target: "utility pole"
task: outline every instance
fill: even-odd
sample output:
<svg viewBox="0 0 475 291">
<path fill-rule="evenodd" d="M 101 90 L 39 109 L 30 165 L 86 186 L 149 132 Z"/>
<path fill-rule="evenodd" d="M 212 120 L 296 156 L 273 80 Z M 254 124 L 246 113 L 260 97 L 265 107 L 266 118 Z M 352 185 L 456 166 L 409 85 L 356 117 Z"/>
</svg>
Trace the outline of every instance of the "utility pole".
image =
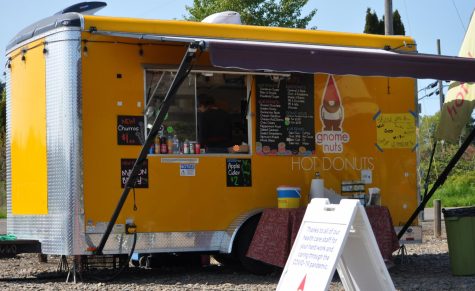
<svg viewBox="0 0 475 291">
<path fill-rule="evenodd" d="M 393 25 L 393 17 L 392 0 L 385 0 L 385 35 L 392 35 L 394 34 Z"/>
<path fill-rule="evenodd" d="M 440 102 L 440 111 L 442 111 L 443 106 L 445 97 L 444 96 L 442 82 L 442 80 L 439 80 L 438 83 Z M 440 56 L 441 54 L 441 52 L 440 39 L 437 39 L 437 51 Z"/>
</svg>

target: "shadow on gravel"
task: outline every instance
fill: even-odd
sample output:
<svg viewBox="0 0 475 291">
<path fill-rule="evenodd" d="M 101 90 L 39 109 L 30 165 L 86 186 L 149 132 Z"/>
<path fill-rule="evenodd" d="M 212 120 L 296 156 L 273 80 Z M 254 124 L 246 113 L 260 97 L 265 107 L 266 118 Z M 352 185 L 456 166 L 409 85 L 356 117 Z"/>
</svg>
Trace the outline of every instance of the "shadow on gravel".
<svg viewBox="0 0 475 291">
<path fill-rule="evenodd" d="M 164 267 L 149 269 L 138 267 L 130 267 L 125 269 L 119 273 L 119 269 L 113 270 L 89 270 L 81 273 L 82 281 L 78 278 L 78 283 L 89 284 L 105 283 L 110 284 L 135 284 L 139 285 L 146 284 L 157 284 L 168 287 L 190 285 L 210 286 L 212 289 L 214 285 L 219 286 L 228 284 L 234 286 L 250 284 L 260 284 L 264 285 L 277 284 L 281 274 L 280 270 L 264 276 L 254 275 L 238 268 L 211 265 L 206 267 Z M 47 284 L 55 282 L 65 282 L 68 273 L 52 272 L 39 272 L 26 277 L 20 277 L 0 278 L 0 282 L 24 282 L 40 284 Z"/>
<path fill-rule="evenodd" d="M 41 272 L 30 276 L 22 277 L 0 277 L 0 282 L 35 282 L 37 283 L 42 282 L 46 283 L 55 282 L 64 282 L 66 278 L 67 274 L 68 273 L 60 272 Z"/>
<path fill-rule="evenodd" d="M 134 267 L 124 270 L 119 277 L 109 282 L 124 283 L 135 283 L 139 284 L 145 282 L 150 284 L 171 285 L 169 286 L 180 285 L 218 285 L 229 284 L 233 285 L 256 284 L 277 284 L 280 276 L 281 272 L 277 271 L 265 276 L 254 275 L 238 268 L 229 267 L 214 265 L 204 267 L 164 267 L 149 269 Z M 113 274 L 111 271 L 100 271 L 98 272 L 84 272 L 83 277 L 85 282 L 99 282 Z"/>
<path fill-rule="evenodd" d="M 400 256 L 396 257 L 396 265 L 389 270 L 390 274 L 395 286 L 399 290 L 474 290 L 475 282 L 475 276 L 453 276 L 451 272 L 448 252 L 439 254 L 426 254 L 420 255 L 414 254 L 410 255 L 406 255 L 402 262 Z"/>
<path fill-rule="evenodd" d="M 94 285 L 117 285 L 126 284 L 151 286 L 158 285 L 162 288 L 169 288 L 173 289 L 174 287 L 187 288 L 194 286 L 209 286 L 205 289 L 216 290 L 220 290 L 224 286 L 228 286 L 232 288 L 245 288 L 251 285 L 259 289 L 267 290 L 270 286 L 275 288 L 281 276 L 282 269 L 278 268 L 272 273 L 268 275 L 257 275 L 251 274 L 239 267 L 231 266 L 210 265 L 205 267 L 191 266 L 164 266 L 156 268 L 132 267 L 127 268 L 119 272 L 120 269 L 110 269 L 88 270 L 81 273 L 82 280 L 78 277 L 78 282 L 81 286 Z M 64 283 L 68 274 L 64 272 L 48 271 L 31 273 L 26 277 L 20 277 L 0 278 L 0 282 L 32 283 L 36 286 L 47 286 L 51 283 Z M 337 272 L 335 272 L 332 282 L 340 282 Z"/>
<path fill-rule="evenodd" d="M 450 273 L 449 257 L 448 253 L 441 253 L 439 254 L 426 254 L 420 255 L 416 254 L 406 255 L 404 257 L 398 256 L 395 257 L 395 265 L 389 271 L 391 275 L 396 275 L 400 273 L 404 273 L 411 272 L 415 276 L 422 274 L 429 273 L 438 273 L 442 272 Z"/>
</svg>

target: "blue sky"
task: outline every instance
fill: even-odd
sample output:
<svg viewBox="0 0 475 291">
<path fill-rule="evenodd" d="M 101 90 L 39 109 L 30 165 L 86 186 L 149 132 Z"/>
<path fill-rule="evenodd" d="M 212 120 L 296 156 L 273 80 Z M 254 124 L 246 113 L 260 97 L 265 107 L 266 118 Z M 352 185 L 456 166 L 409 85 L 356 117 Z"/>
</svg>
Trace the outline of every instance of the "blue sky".
<svg viewBox="0 0 475 291">
<path fill-rule="evenodd" d="M 467 27 L 475 6 L 475 1 L 465 0 L 393 0 L 393 9 L 398 9 L 406 29 L 406 35 L 412 36 L 416 41 L 419 53 L 436 53 L 436 40 L 441 39 L 442 53 L 446 55 L 457 55 Z M 368 7 L 374 9 L 380 17 L 384 14 L 384 0 L 322 0 L 318 1 L 310 0 L 303 12 L 315 8 L 319 9 L 316 16 L 309 26 L 316 26 L 321 30 L 352 32 L 362 32 L 364 28 L 365 13 Z M 64 8 L 81 1 L 59 0 L 38 1 L 34 0 L 0 0 L 0 47 L 2 51 L 0 58 L 3 73 L 5 60 L 4 51 L 9 40 L 24 27 L 38 20 L 51 15 Z M 110 0 L 107 7 L 97 13 L 103 15 L 163 19 L 182 19 L 186 13 L 185 5 L 191 5 L 193 0 L 137 0 L 133 1 L 121 0 Z M 437 95 L 421 99 L 422 114 L 431 115 L 438 111 L 439 102 Z M 419 90 L 428 85 L 433 80 L 419 80 Z M 422 90 L 419 95 L 420 98 L 431 91 Z M 0 79 L 5 81 L 2 73 Z"/>
</svg>

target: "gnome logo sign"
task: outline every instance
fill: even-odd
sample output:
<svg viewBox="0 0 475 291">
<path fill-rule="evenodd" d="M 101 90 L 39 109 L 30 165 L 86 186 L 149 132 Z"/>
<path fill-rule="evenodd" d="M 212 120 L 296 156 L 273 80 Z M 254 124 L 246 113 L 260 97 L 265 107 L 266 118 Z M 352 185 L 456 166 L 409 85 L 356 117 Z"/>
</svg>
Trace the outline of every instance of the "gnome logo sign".
<svg viewBox="0 0 475 291">
<path fill-rule="evenodd" d="M 344 109 L 340 95 L 333 76 L 329 74 L 323 94 L 320 110 L 320 118 L 322 122 L 322 131 L 316 134 L 316 141 L 317 145 L 321 145 L 324 153 L 339 153 L 343 152 L 343 144 L 349 142 L 350 138 L 349 134 L 343 131 Z"/>
</svg>

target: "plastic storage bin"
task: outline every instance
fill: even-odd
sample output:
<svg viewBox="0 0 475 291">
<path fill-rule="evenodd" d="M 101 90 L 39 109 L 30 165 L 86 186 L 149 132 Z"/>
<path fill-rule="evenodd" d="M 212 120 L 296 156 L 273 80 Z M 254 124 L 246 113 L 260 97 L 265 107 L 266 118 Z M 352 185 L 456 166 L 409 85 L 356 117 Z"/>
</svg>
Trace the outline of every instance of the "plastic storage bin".
<svg viewBox="0 0 475 291">
<path fill-rule="evenodd" d="M 277 188 L 278 204 L 278 208 L 298 208 L 300 205 L 301 189 L 298 187 L 292 187 L 282 186 Z"/>
<path fill-rule="evenodd" d="M 446 209 L 441 209 L 444 215 L 449 251 L 450 263 L 452 274 L 459 276 L 475 275 L 475 207 L 464 207 L 466 208 Z"/>
</svg>

